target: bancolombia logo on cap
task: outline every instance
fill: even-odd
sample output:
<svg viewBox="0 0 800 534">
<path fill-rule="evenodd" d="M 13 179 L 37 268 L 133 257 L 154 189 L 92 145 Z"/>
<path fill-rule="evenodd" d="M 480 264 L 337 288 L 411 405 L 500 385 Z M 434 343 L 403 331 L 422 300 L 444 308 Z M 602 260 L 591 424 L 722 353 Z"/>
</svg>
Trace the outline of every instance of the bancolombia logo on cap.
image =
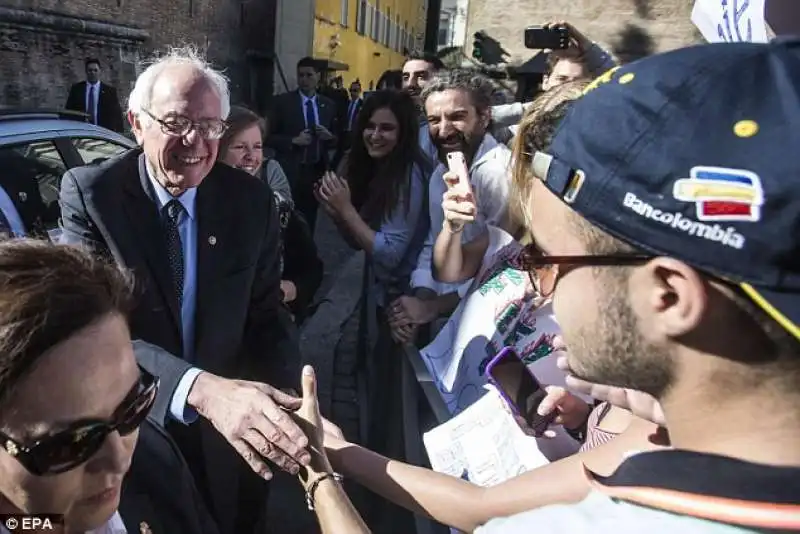
<svg viewBox="0 0 800 534">
<path fill-rule="evenodd" d="M 641 216 L 690 235 L 719 243 L 723 245 L 737 249 L 742 249 L 745 244 L 745 238 L 732 227 L 724 228 L 718 224 L 703 223 L 686 217 L 678 212 L 670 212 L 659 209 L 638 198 L 634 193 L 627 192 L 623 200 L 623 206 L 633 211 Z"/>
</svg>

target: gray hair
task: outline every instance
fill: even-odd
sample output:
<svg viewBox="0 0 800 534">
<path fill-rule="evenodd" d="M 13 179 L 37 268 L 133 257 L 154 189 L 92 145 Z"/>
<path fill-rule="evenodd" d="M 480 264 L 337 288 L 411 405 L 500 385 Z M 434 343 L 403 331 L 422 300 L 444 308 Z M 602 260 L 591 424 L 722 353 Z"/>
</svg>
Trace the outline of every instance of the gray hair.
<svg viewBox="0 0 800 534">
<path fill-rule="evenodd" d="M 221 102 L 222 120 L 227 119 L 230 112 L 230 97 L 229 80 L 222 72 L 215 69 L 193 46 L 170 48 L 167 53 L 154 59 L 138 77 L 128 99 L 128 111 L 138 115 L 150 107 L 154 87 L 160 75 L 168 68 L 179 65 L 193 67 L 205 77 L 216 90 Z"/>
<path fill-rule="evenodd" d="M 492 105 L 492 94 L 495 88 L 488 78 L 476 70 L 459 68 L 461 69 L 444 70 L 438 71 L 434 77 L 426 84 L 421 96 L 424 103 L 431 94 L 449 90 L 461 90 L 469 94 L 473 104 L 479 113 L 488 112 Z"/>
</svg>

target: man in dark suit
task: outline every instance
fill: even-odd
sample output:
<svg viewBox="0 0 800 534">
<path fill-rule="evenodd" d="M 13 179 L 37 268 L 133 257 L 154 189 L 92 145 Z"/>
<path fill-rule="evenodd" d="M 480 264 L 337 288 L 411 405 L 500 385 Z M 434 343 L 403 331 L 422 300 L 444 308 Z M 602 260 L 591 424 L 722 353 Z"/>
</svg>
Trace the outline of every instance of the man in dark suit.
<svg viewBox="0 0 800 534">
<path fill-rule="evenodd" d="M 349 99 L 345 105 L 340 123 L 340 134 L 338 140 L 338 145 L 336 155 L 331 165 L 334 170 L 338 168 L 345 154 L 350 148 L 352 142 L 351 135 L 355 128 L 356 121 L 359 112 L 363 104 L 362 91 L 362 87 L 358 79 L 351 83 L 349 90 Z"/>
<path fill-rule="evenodd" d="M 116 88 L 100 81 L 101 66 L 98 59 L 90 58 L 85 63 L 86 81 L 76 83 L 71 86 L 65 107 L 66 109 L 81 112 L 87 115 L 87 122 L 98 125 L 117 132 L 123 132 L 123 115 L 120 105 Z"/>
<path fill-rule="evenodd" d="M 48 236 L 44 222 L 47 218 L 48 211 L 43 201 L 36 178 L 39 168 L 40 163 L 24 157 L 12 150 L 0 150 L 0 168 L 4 169 L 0 175 L 0 234 L 11 237 L 35 237 L 44 238 Z"/>
<path fill-rule="evenodd" d="M 215 162 L 230 105 L 226 78 L 190 51 L 178 50 L 160 59 L 139 77 L 131 95 L 128 119 L 141 147 L 96 165 L 76 168 L 66 173 L 61 185 L 62 241 L 87 246 L 133 270 L 141 285 L 138 305 L 130 317 L 132 336 L 159 346 L 159 350 L 136 352 L 139 363 L 163 381 L 154 411 L 177 441 L 223 534 L 251 532 L 263 507 L 258 494 L 243 501 L 239 496 L 245 477 L 254 477 L 235 454 L 231 445 L 260 476 L 271 476 L 265 458 L 294 473 L 309 460 L 306 438 L 281 407 L 296 408 L 300 401 L 264 384 L 233 379 L 250 379 L 284 388 L 294 387 L 299 371 L 297 335 L 287 311 L 281 304 L 278 218 L 269 186 L 245 172 Z"/>
<path fill-rule="evenodd" d="M 320 75 L 318 63 L 309 56 L 297 62 L 297 72 L 298 90 L 283 94 L 276 97 L 270 117 L 270 134 L 266 143 L 275 150 L 277 159 L 289 178 L 296 207 L 304 216 L 313 233 L 315 228 L 318 205 L 313 193 L 315 184 L 330 166 L 329 151 L 336 148 L 337 110 L 335 103 L 330 99 L 317 93 Z"/>
<path fill-rule="evenodd" d="M 218 534 L 218 527 L 209 513 L 196 487 L 191 473 L 178 448 L 168 434 L 153 419 L 149 418 L 141 425 L 130 468 L 124 478 L 120 497 L 119 516 L 130 534 L 180 533 L 185 534 Z"/>
</svg>

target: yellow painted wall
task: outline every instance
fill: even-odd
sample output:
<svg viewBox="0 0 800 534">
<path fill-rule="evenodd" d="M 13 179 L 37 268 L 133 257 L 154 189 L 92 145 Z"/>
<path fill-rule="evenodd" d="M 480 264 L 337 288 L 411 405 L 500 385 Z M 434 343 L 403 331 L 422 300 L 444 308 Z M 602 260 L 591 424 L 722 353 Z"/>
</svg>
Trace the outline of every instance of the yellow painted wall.
<svg viewBox="0 0 800 534">
<path fill-rule="evenodd" d="M 403 44 L 401 44 L 398 51 L 394 49 L 394 37 L 388 47 L 372 39 L 367 27 L 366 35 L 360 35 L 357 31 L 357 16 L 360 0 L 347 0 L 348 14 L 346 26 L 342 24 L 342 6 L 345 0 L 316 0 L 313 55 L 317 59 L 328 59 L 347 64 L 350 70 L 336 73 L 342 75 L 346 88 L 353 80 L 360 79 L 364 90 L 368 90 L 370 81 L 376 84 L 383 72 L 390 69 L 401 69 L 405 59 L 402 54 Z M 407 48 L 413 50 L 421 47 L 425 24 L 425 0 L 369 0 L 369 4 L 376 6 L 384 14 L 390 14 L 392 21 L 396 23 L 399 14 L 401 29 L 406 22 L 414 43 Z M 339 44 L 331 47 L 332 40 Z"/>
</svg>

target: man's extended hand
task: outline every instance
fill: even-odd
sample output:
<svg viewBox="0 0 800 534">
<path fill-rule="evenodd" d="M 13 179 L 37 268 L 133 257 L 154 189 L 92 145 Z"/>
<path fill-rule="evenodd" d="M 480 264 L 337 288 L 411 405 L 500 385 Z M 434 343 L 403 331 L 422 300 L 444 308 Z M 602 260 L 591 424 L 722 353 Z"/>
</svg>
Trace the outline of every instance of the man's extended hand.
<svg viewBox="0 0 800 534">
<path fill-rule="evenodd" d="M 268 385 L 249 381 L 227 379 L 204 372 L 199 375 L 189 394 L 188 403 L 213 425 L 245 460 L 256 473 L 266 479 L 271 479 L 272 473 L 265 460 L 270 460 L 282 469 L 294 474 L 298 472 L 300 466 L 306 466 L 311 459 L 307 450 L 308 439 L 286 411 L 299 409 L 303 400 L 286 394 Z"/>
</svg>

